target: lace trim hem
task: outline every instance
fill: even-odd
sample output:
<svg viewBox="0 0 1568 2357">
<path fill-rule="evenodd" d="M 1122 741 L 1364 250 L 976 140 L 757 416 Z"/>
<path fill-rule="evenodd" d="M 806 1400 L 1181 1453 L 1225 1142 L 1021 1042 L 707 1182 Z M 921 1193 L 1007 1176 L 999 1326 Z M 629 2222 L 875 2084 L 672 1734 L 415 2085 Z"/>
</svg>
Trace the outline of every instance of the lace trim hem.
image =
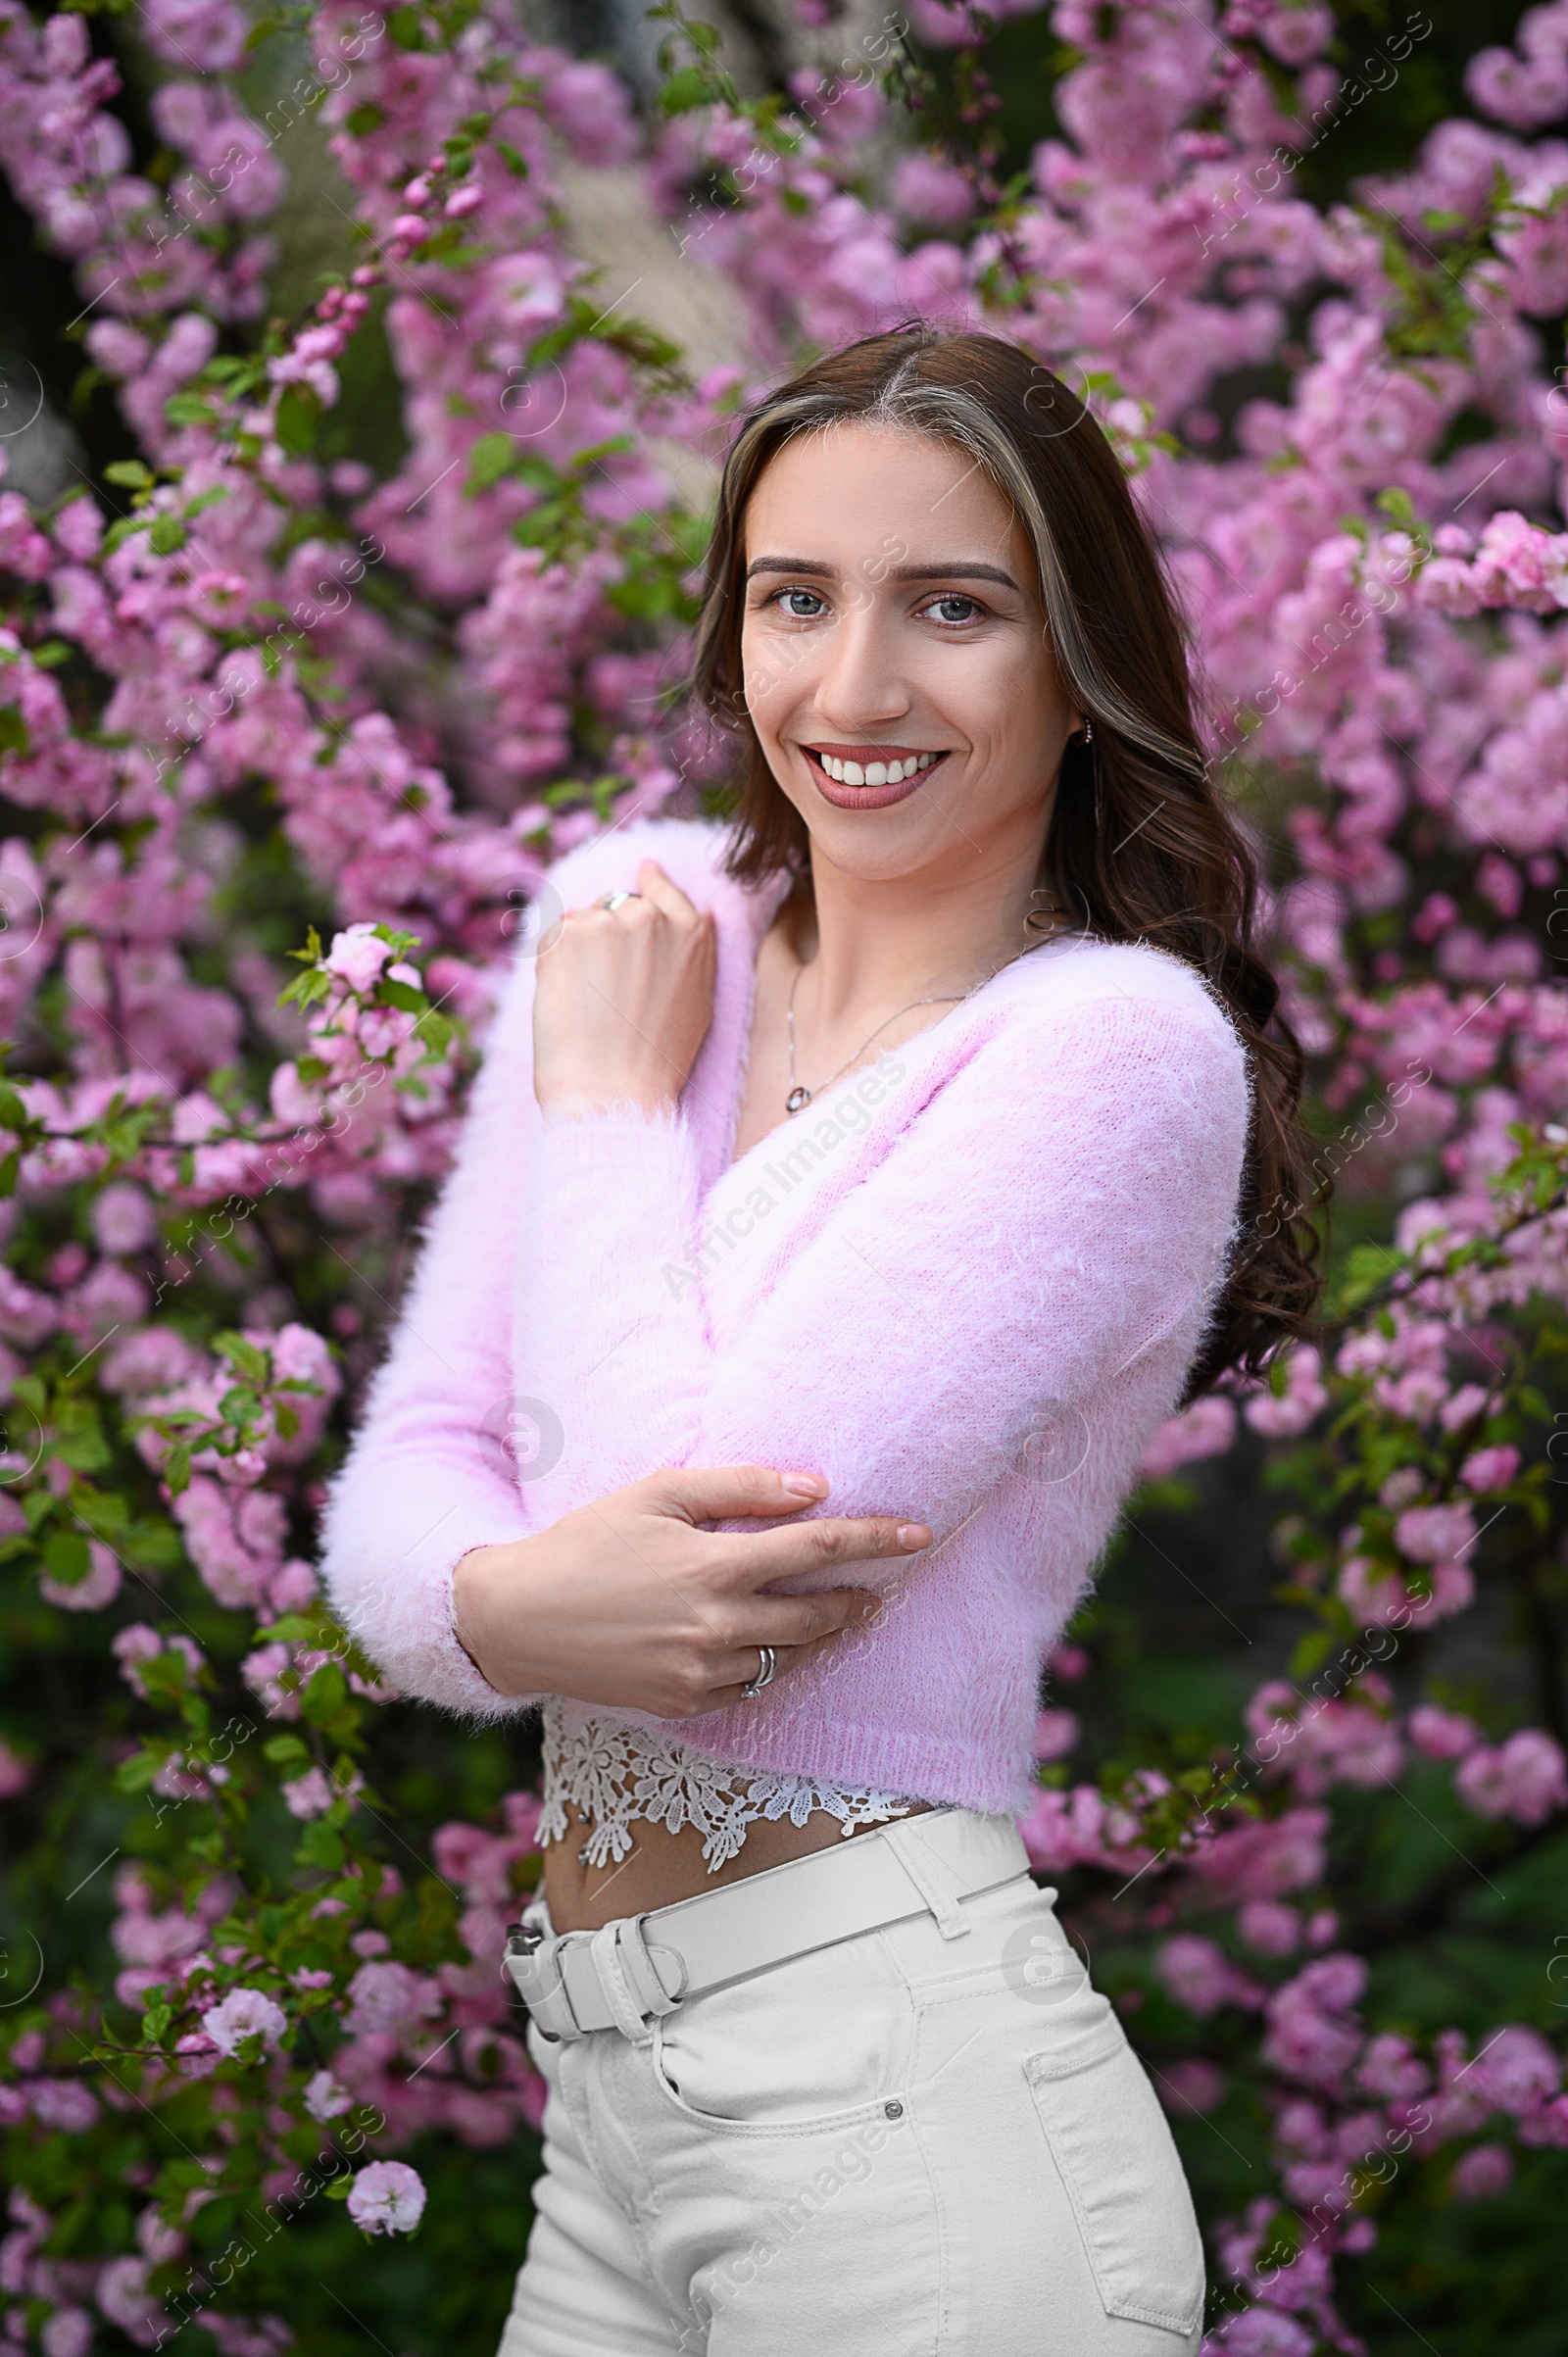
<svg viewBox="0 0 1568 2357">
<path fill-rule="evenodd" d="M 714 1873 L 740 1851 L 751 1823 L 787 1817 L 800 1827 L 817 1810 L 838 1819 L 846 1839 L 858 1829 L 906 1816 L 916 1803 L 906 1796 L 780 1772 L 747 1770 L 709 1757 L 610 1719 L 589 1718 L 568 1735 L 559 1700 L 544 1704 L 544 1803 L 536 1835 L 541 1845 L 567 1839 L 574 1830 L 566 1814 L 568 1804 L 593 1827 L 578 1852 L 580 1863 L 594 1868 L 620 1861 L 632 1847 L 632 1823 L 663 1823 L 672 1834 L 691 1823 L 703 1834 L 707 1871 Z"/>
</svg>

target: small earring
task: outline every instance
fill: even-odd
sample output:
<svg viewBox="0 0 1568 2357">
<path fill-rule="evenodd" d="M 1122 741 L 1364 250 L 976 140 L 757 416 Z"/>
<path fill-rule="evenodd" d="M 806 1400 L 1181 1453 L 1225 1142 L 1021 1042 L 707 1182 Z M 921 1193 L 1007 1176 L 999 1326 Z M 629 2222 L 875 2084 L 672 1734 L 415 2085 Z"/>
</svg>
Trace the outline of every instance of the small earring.
<svg viewBox="0 0 1568 2357">
<path fill-rule="evenodd" d="M 1094 729 L 1092 720 L 1086 717 L 1083 722 L 1081 732 L 1081 742 L 1087 746 L 1094 743 Z"/>
</svg>

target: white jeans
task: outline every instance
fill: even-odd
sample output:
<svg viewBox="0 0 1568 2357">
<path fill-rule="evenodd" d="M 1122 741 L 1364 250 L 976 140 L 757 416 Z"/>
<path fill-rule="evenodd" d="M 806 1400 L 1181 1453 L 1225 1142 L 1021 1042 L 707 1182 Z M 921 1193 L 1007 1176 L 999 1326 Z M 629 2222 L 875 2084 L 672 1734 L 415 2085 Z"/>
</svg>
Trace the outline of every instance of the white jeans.
<svg viewBox="0 0 1568 2357">
<path fill-rule="evenodd" d="M 1201 2245 L 1187 2184 L 1159 2103 L 1107 2000 L 1094 1990 L 1044 1891 L 1025 1876 L 963 1902 L 969 1933 L 945 1940 L 930 1914 L 909 1918 L 690 1998 L 635 2042 L 612 2029 L 553 2045 L 529 2026 L 529 2049 L 550 2086 L 536 2219 L 498 2357 L 1195 2357 L 1205 2290 Z"/>
</svg>

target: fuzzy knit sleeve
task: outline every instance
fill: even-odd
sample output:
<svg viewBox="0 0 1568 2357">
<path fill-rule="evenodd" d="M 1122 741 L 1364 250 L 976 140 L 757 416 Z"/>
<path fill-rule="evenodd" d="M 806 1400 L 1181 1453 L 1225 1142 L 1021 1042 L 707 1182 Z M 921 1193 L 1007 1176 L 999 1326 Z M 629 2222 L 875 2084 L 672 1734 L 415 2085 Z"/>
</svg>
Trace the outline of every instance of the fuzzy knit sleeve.
<svg viewBox="0 0 1568 2357">
<path fill-rule="evenodd" d="M 537 1527 L 506 1448 L 515 1388 L 512 1376 L 510 1272 L 517 1246 L 529 1124 L 539 1119 L 531 1081 L 532 964 L 520 959 L 505 986 L 450 1172 L 426 1230 L 420 1256 L 345 1463 L 330 1487 L 323 1520 L 321 1567 L 330 1600 L 341 1621 L 399 1689 L 451 1709 L 489 1719 L 515 1713 L 536 1697 L 506 1697 L 491 1688 L 457 1643 L 452 1620 L 452 1573 L 471 1547 L 515 1540 Z"/>
<path fill-rule="evenodd" d="M 1037 1437 L 1168 1337 L 1188 1364 L 1205 1329 L 1230 1257 L 1250 1105 L 1245 1053 L 1228 1020 L 1195 989 L 1189 998 L 1113 992 L 1060 1008 L 1035 1008 L 970 1035 L 962 1058 L 899 1112 L 903 1127 L 866 1173 L 830 1200 L 796 1251 L 753 1265 L 755 1307 L 715 1349 L 692 1253 L 703 1209 L 696 1144 L 680 1112 L 648 1116 L 629 1106 L 542 1122 L 536 1135 L 535 1224 L 519 1262 L 531 1389 L 556 1404 L 564 1430 L 562 1460 L 540 1486 L 540 1509 L 553 1515 L 662 1466 L 746 1463 L 821 1472 L 832 1485 L 821 1513 L 890 1512 L 925 1521 L 947 1538 Z M 748 1250 L 773 1252 L 765 1219 Z"/>
</svg>

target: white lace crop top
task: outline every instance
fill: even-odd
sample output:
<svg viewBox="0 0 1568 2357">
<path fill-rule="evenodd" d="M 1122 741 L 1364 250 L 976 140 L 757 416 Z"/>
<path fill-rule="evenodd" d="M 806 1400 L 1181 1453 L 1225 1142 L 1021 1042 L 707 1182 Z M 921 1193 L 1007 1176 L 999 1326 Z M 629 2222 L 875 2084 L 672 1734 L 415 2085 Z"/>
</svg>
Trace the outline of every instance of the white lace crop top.
<svg viewBox="0 0 1568 2357">
<path fill-rule="evenodd" d="M 838 1818 L 844 1835 L 906 1815 L 917 1803 L 875 1789 L 848 1788 L 805 1776 L 736 1767 L 615 1720 L 552 1697 L 543 1707 L 544 1802 L 537 1837 L 541 1844 L 566 1840 L 574 1830 L 589 1829 L 579 1850 L 580 1863 L 594 1868 L 620 1861 L 632 1847 L 631 1825 L 640 1821 L 662 1824 L 673 1834 L 689 1823 L 701 1830 L 708 1872 L 714 1873 L 740 1851 L 752 1822 L 787 1817 L 799 1827 L 816 1810 Z M 575 1809 L 580 1822 L 574 1829 L 567 1806 Z"/>
</svg>

